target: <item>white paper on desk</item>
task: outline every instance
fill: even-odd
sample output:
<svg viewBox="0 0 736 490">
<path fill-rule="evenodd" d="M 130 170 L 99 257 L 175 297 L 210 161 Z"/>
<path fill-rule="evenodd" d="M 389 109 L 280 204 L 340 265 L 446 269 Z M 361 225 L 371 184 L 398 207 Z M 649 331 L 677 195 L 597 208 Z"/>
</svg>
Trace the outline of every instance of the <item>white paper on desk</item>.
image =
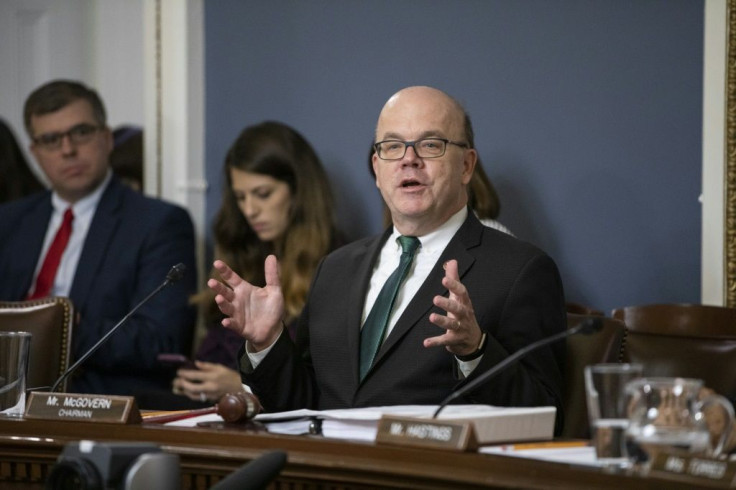
<svg viewBox="0 0 736 490">
<path fill-rule="evenodd" d="M 444 408 L 437 419 L 457 421 L 473 420 L 479 444 L 485 444 L 504 441 L 523 441 L 552 439 L 556 409 L 552 407 L 498 407 L 486 405 L 471 404 L 469 405 L 451 405 Z M 312 410 L 299 410 L 268 414 L 259 414 L 255 419 L 265 424 L 269 431 L 278 432 L 278 425 L 270 422 L 281 422 L 303 417 L 303 433 L 308 432 L 309 418 L 317 418 L 322 420 L 322 433 L 325 437 L 371 441 L 376 439 L 378 421 L 384 415 L 430 419 L 437 409 L 437 405 L 401 405 L 350 409 L 339 409 L 318 411 Z"/>
<path fill-rule="evenodd" d="M 294 435 L 309 434 L 309 426 L 311 419 L 307 418 L 301 418 L 295 419 L 293 417 L 266 424 L 267 430 L 272 433 Z M 219 415 L 215 413 L 211 413 L 194 417 L 186 418 L 166 423 L 165 426 L 184 427 L 195 427 L 201 422 L 224 422 L 224 419 Z M 274 415 L 278 416 L 280 414 L 268 414 L 271 419 Z"/>
<path fill-rule="evenodd" d="M 527 449 L 517 450 L 509 449 L 508 446 L 486 446 L 479 449 L 479 453 L 500 454 L 508 456 L 535 459 L 561 463 L 591 466 L 601 466 L 601 464 L 596 458 L 595 448 L 590 446 L 578 447 L 548 448 Z"/>
<path fill-rule="evenodd" d="M 296 435 L 304 435 L 310 433 L 310 426 L 314 418 L 323 412 L 314 410 L 304 409 L 290 411 L 258 414 L 254 420 L 264 424 L 268 432 L 277 434 Z"/>
<path fill-rule="evenodd" d="M 196 427 L 199 422 L 224 422 L 221 416 L 215 413 L 211 413 L 209 414 L 201 415 L 194 417 L 186 418 L 170 422 L 162 424 L 166 426 L 189 427 Z"/>
</svg>

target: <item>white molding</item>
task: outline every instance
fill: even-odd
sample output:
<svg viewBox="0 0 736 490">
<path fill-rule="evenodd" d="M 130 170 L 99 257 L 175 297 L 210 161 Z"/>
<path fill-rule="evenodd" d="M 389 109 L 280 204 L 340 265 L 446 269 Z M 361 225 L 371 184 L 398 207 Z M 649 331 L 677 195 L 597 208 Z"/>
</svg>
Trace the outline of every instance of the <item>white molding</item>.
<svg viewBox="0 0 736 490">
<path fill-rule="evenodd" d="M 724 228 L 726 147 L 725 137 L 726 129 L 726 74 L 727 52 L 727 0 L 705 0 L 703 86 L 702 187 L 701 278 L 701 302 L 705 304 L 725 305 L 725 235 Z"/>
<path fill-rule="evenodd" d="M 200 277 L 204 277 L 204 238 L 206 234 L 205 211 L 207 185 L 204 169 L 204 49 L 203 41 L 204 15 L 203 0 L 145 0 L 144 15 L 145 88 L 144 92 L 146 129 L 145 138 L 145 192 L 179 204 L 188 209 L 193 220 L 197 239 L 197 254 Z"/>
<path fill-rule="evenodd" d="M 95 41 L 87 49 L 95 54 L 88 59 L 89 68 L 94 80 L 93 84 L 103 98 L 108 114 L 108 123 L 113 129 L 120 124 L 132 124 L 141 127 L 144 123 L 144 72 L 143 0 L 127 0 L 123 2 L 97 1 L 93 3 L 94 8 L 90 10 L 90 27 Z"/>
</svg>

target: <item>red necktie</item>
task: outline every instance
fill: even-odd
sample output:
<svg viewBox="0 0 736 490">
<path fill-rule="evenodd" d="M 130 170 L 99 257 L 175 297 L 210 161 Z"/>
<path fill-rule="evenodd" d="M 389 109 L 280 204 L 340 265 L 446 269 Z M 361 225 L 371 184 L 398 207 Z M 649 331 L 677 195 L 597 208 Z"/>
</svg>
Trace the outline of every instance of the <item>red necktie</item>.
<svg viewBox="0 0 736 490">
<path fill-rule="evenodd" d="M 48 296 L 54 283 L 56 274 L 61 258 L 69 240 L 72 230 L 73 213 L 71 207 L 65 211 L 62 223 L 57 232 L 44 260 L 38 275 L 33 293 L 28 298 L 29 300 Z"/>
</svg>

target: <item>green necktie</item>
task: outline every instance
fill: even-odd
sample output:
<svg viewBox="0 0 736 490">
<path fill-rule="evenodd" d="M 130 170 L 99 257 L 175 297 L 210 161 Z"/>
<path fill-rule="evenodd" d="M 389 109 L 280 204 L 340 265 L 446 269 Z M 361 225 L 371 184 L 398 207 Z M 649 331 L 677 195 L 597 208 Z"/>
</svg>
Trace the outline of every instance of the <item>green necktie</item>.
<svg viewBox="0 0 736 490">
<path fill-rule="evenodd" d="M 381 289 L 373 306 L 366 319 L 361 331 L 360 350 L 360 379 L 362 380 L 370 368 L 383 339 L 394 302 L 400 286 L 407 274 L 413 260 L 414 253 L 421 243 L 416 237 L 400 236 L 398 239 L 402 248 L 399 265 L 389 277 Z"/>
</svg>

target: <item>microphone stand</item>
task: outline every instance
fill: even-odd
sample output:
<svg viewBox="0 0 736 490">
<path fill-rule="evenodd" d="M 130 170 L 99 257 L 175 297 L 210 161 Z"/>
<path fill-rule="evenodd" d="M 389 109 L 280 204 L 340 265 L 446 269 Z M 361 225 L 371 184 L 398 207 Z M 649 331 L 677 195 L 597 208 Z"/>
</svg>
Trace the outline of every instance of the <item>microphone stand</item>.
<svg viewBox="0 0 736 490">
<path fill-rule="evenodd" d="M 164 282 L 139 303 L 98 341 L 79 359 L 60 376 L 50 389 L 51 393 L 55 392 L 59 385 L 80 365 L 85 361 L 111 336 L 115 333 L 118 328 L 122 325 L 142 306 L 163 289 L 172 283 L 177 281 L 183 277 L 183 273 L 186 268 L 183 264 L 179 263 L 170 269 Z"/>
<path fill-rule="evenodd" d="M 590 334 L 599 331 L 602 327 L 602 321 L 598 318 L 588 318 L 575 327 L 566 330 L 558 333 L 552 336 L 541 339 L 518 350 L 458 390 L 451 393 L 442 401 L 432 417 L 433 419 L 437 418 L 442 409 L 452 401 L 469 392 L 486 382 L 510 365 L 514 363 L 531 352 L 539 348 L 578 333 Z"/>
</svg>

